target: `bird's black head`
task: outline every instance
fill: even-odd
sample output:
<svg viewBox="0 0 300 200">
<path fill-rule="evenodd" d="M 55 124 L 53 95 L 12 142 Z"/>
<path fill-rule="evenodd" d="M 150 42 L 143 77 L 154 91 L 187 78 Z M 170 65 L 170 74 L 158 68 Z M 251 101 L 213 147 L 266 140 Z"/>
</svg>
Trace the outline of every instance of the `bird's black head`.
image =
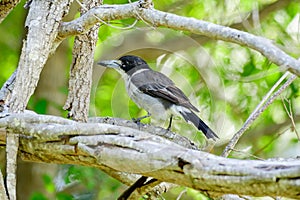
<svg viewBox="0 0 300 200">
<path fill-rule="evenodd" d="M 120 62 L 121 60 L 120 68 L 126 72 L 127 73 L 131 71 L 132 70 L 136 71 L 138 69 L 145 68 L 149 68 L 149 67 L 145 61 L 141 58 L 137 56 L 130 55 L 126 55 L 119 58 Z"/>
<path fill-rule="evenodd" d="M 122 74 L 126 73 L 126 74 L 130 75 L 137 71 L 141 69 L 150 69 L 147 63 L 141 58 L 136 56 L 130 55 L 125 55 L 127 56 L 123 56 L 117 60 L 106 60 L 98 62 L 98 64 L 106 67 L 113 68 Z"/>
</svg>

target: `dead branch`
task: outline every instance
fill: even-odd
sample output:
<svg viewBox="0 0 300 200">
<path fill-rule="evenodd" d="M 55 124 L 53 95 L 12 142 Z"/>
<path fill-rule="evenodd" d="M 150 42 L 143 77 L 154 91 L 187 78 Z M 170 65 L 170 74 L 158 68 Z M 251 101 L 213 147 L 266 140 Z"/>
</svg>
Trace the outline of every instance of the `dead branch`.
<svg viewBox="0 0 300 200">
<path fill-rule="evenodd" d="M 68 97 L 64 106 L 64 109 L 69 111 L 68 116 L 72 118 L 77 121 L 87 121 L 90 100 L 90 96 L 92 81 L 92 72 L 94 60 L 94 53 L 96 45 L 98 38 L 98 34 L 99 24 L 95 24 L 87 33 L 80 35 L 76 36 L 75 38 L 73 50 L 73 61 L 70 69 L 69 90 Z M 96 0 L 86 0 L 82 2 L 82 6 L 84 6 L 81 11 L 81 14 L 83 14 L 90 9 L 95 6 L 100 5 L 100 1 Z"/>
<path fill-rule="evenodd" d="M 79 164 L 97 167 L 108 172 L 110 168 L 115 173 L 123 173 L 138 174 L 155 178 L 161 181 L 179 184 L 215 195 L 230 194 L 235 194 L 257 196 L 281 196 L 293 198 L 299 198 L 300 174 L 300 160 L 294 159 L 269 160 L 265 161 L 249 160 L 239 160 L 219 157 L 208 153 L 182 146 L 152 133 L 152 129 L 164 135 L 165 130 L 146 125 L 141 130 L 131 127 L 136 126 L 132 122 L 118 119 L 108 119 L 123 124 L 128 124 L 128 126 L 121 126 L 104 123 L 98 123 L 94 121 L 87 123 L 76 122 L 57 117 L 27 113 L 25 114 L 12 114 L 0 120 L 0 128 L 11 130 L 15 133 L 20 135 L 20 142 L 19 153 L 25 160 L 42 162 Z M 1 136 L 1 143 L 5 142 Z M 105 118 L 97 118 L 103 121 Z"/>
</svg>

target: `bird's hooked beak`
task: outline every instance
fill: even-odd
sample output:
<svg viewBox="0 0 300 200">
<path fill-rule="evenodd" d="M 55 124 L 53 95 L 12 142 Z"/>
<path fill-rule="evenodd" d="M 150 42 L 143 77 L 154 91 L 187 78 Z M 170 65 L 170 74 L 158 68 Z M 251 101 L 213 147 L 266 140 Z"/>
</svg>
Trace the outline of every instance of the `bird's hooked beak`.
<svg viewBox="0 0 300 200">
<path fill-rule="evenodd" d="M 101 61 L 97 63 L 99 65 L 110 68 L 118 69 L 120 68 L 122 63 L 121 62 L 120 60 L 103 60 L 105 61 Z"/>
</svg>

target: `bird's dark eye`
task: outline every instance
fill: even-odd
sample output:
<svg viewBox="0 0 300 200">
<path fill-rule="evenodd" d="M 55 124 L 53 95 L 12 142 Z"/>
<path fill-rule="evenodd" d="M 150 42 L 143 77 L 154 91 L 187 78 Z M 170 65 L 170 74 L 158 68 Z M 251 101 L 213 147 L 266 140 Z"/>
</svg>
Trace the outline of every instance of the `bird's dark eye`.
<svg viewBox="0 0 300 200">
<path fill-rule="evenodd" d="M 122 68 L 126 68 L 130 63 L 128 61 L 124 61 L 122 64 Z"/>
</svg>

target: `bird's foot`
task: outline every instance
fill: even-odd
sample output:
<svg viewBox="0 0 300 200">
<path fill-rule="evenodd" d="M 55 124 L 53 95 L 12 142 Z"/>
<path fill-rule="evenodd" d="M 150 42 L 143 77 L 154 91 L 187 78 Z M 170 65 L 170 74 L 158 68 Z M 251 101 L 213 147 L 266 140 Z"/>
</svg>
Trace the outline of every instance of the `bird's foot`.
<svg viewBox="0 0 300 200">
<path fill-rule="evenodd" d="M 138 124 L 139 124 L 141 120 L 147 118 L 151 116 L 151 115 L 149 112 L 147 115 L 137 118 L 132 118 L 133 122 L 137 123 Z"/>
<path fill-rule="evenodd" d="M 132 118 L 132 121 L 137 124 L 137 125 L 139 128 L 140 130 L 141 125 L 141 121 L 140 123 L 141 119 L 137 118 Z"/>
<path fill-rule="evenodd" d="M 132 121 L 137 124 L 140 129 L 141 126 L 141 120 L 147 118 L 151 116 L 151 115 L 149 112 L 147 115 L 137 118 L 132 118 Z"/>
<path fill-rule="evenodd" d="M 168 127 L 167 126 L 167 131 L 170 131 L 172 123 L 173 117 L 173 115 L 171 115 Z"/>
</svg>

